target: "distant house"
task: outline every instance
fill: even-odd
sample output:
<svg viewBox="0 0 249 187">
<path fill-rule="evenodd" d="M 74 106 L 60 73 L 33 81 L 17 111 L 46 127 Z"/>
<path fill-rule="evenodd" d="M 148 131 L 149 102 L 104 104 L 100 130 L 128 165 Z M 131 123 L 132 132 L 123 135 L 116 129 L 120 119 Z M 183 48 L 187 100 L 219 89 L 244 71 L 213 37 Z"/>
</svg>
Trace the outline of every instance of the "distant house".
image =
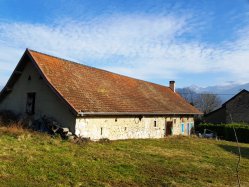
<svg viewBox="0 0 249 187">
<path fill-rule="evenodd" d="M 171 80 L 169 88 L 164 86 L 128 77 L 76 63 L 34 51 L 27 49 L 18 64 L 6 85 L 3 89 L 0 96 L 0 110 L 10 110 L 18 114 L 24 115 L 34 120 L 40 118 L 45 115 L 53 118 L 60 123 L 62 127 L 68 127 L 70 131 L 79 136 L 88 137 L 95 140 L 103 138 L 116 139 L 143 138 L 160 138 L 171 134 L 176 135 L 181 134 L 186 135 L 190 134 L 191 127 L 194 127 L 194 115 L 198 115 L 202 113 L 184 100 L 180 95 L 175 92 L 175 82 Z"/>
<path fill-rule="evenodd" d="M 249 93 L 247 90 L 243 90 L 230 99 L 223 104 L 222 107 L 210 113 L 205 116 L 204 117 L 205 122 L 217 124 L 224 123 L 238 122 L 242 122 L 249 123 Z"/>
</svg>

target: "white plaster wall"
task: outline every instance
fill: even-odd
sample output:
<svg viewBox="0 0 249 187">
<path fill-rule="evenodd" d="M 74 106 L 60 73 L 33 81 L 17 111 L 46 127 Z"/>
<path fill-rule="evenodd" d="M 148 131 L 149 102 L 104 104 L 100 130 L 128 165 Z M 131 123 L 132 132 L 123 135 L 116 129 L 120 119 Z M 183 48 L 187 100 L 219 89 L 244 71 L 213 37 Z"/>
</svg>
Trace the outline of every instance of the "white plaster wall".
<svg viewBox="0 0 249 187">
<path fill-rule="evenodd" d="M 97 140 L 103 138 L 107 138 L 111 140 L 124 139 L 132 139 L 155 138 L 161 138 L 165 137 L 165 130 L 166 126 L 165 125 L 167 121 L 171 121 L 175 122 L 173 125 L 173 135 L 188 135 L 187 130 L 187 124 L 185 127 L 184 133 L 181 132 L 181 128 L 182 120 L 185 124 L 189 123 L 193 123 L 193 118 L 183 118 L 177 117 L 173 118 L 167 117 L 142 117 L 140 121 L 138 117 L 116 117 L 118 118 L 113 117 L 91 118 L 87 118 L 76 118 L 76 124 L 75 131 L 76 135 L 94 140 Z M 157 127 L 154 126 L 154 121 L 156 121 Z M 102 134 L 100 133 L 102 128 Z"/>
<path fill-rule="evenodd" d="M 35 111 L 34 119 L 40 118 L 44 115 L 49 116 L 47 117 L 52 117 L 62 124 L 64 127 L 68 127 L 73 133 L 75 129 L 75 117 L 64 104 L 47 85 L 44 80 L 40 79 L 40 75 L 34 65 L 28 62 L 22 74 L 14 86 L 12 91 L 8 94 L 0 104 L 0 110 L 10 110 L 16 113 L 16 114 L 20 114 L 25 115 L 26 111 L 26 107 L 27 95 L 28 92 L 36 92 Z M 27 80 L 29 76 L 31 76 L 31 80 Z"/>
</svg>

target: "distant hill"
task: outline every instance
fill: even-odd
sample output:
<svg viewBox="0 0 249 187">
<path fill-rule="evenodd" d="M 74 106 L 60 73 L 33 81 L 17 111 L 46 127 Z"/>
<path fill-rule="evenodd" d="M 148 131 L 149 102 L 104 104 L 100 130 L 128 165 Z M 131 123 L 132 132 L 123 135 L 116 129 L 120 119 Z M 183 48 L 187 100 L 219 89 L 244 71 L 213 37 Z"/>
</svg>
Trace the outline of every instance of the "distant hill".
<svg viewBox="0 0 249 187">
<path fill-rule="evenodd" d="M 185 89 L 189 89 L 192 90 L 195 94 L 207 92 L 211 93 L 218 94 L 222 101 L 223 102 L 227 101 L 229 99 L 235 95 L 239 92 L 244 89 L 249 90 L 249 83 L 245 83 L 247 84 L 240 84 L 242 85 L 234 84 L 233 84 L 225 86 L 221 86 L 217 85 L 218 86 L 203 87 L 199 87 L 194 85 L 189 87 L 181 88 L 177 89 L 178 91 L 179 92 L 183 92 L 187 90 Z"/>
</svg>

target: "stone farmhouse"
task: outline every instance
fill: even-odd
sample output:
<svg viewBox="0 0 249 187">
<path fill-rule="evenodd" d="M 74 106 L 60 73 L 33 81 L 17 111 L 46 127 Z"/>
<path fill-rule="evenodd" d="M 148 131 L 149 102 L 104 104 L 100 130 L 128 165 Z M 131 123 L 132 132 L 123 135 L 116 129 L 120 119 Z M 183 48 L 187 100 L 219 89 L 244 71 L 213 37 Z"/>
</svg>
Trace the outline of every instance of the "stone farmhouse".
<svg viewBox="0 0 249 187">
<path fill-rule="evenodd" d="M 241 91 L 233 97 L 224 103 L 221 107 L 214 111 L 210 113 L 205 116 L 204 117 L 205 122 L 217 124 L 225 123 L 238 122 L 238 123 L 242 122 L 249 123 L 249 92 L 245 89 Z"/>
<path fill-rule="evenodd" d="M 180 95 L 175 92 L 175 81 L 170 81 L 169 87 L 164 86 L 140 80 L 98 69 L 27 49 L 18 64 L 0 95 L 0 110 L 10 110 L 18 114 L 26 116 L 33 120 L 38 119 L 45 115 L 54 119 L 63 127 L 69 128 L 71 132 L 78 136 L 89 138 L 93 140 L 97 140 L 103 138 L 108 138 L 112 140 L 120 139 L 143 138 L 162 138 L 168 135 L 189 135 L 191 130 L 194 126 L 194 116 L 202 113 L 184 100 Z"/>
</svg>

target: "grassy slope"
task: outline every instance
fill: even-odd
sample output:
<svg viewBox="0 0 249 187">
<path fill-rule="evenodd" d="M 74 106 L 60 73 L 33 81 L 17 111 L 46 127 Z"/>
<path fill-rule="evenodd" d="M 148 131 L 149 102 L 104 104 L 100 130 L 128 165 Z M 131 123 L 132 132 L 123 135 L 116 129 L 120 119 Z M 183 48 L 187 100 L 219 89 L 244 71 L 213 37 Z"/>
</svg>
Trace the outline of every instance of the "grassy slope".
<svg viewBox="0 0 249 187">
<path fill-rule="evenodd" d="M 78 145 L 42 134 L 26 132 L 10 132 L 4 128 L 0 128 L 0 145 L 1 149 L 0 156 L 0 186 L 90 186 L 168 186 L 234 186 L 236 183 L 236 176 L 235 171 L 237 162 L 236 147 L 235 143 L 223 141 L 218 141 L 184 137 L 174 137 L 156 140 L 137 140 L 115 141 L 108 143 L 89 143 L 82 145 Z M 240 144 L 242 147 L 242 156 L 240 171 L 241 181 L 244 186 L 249 186 L 249 144 Z"/>
</svg>

